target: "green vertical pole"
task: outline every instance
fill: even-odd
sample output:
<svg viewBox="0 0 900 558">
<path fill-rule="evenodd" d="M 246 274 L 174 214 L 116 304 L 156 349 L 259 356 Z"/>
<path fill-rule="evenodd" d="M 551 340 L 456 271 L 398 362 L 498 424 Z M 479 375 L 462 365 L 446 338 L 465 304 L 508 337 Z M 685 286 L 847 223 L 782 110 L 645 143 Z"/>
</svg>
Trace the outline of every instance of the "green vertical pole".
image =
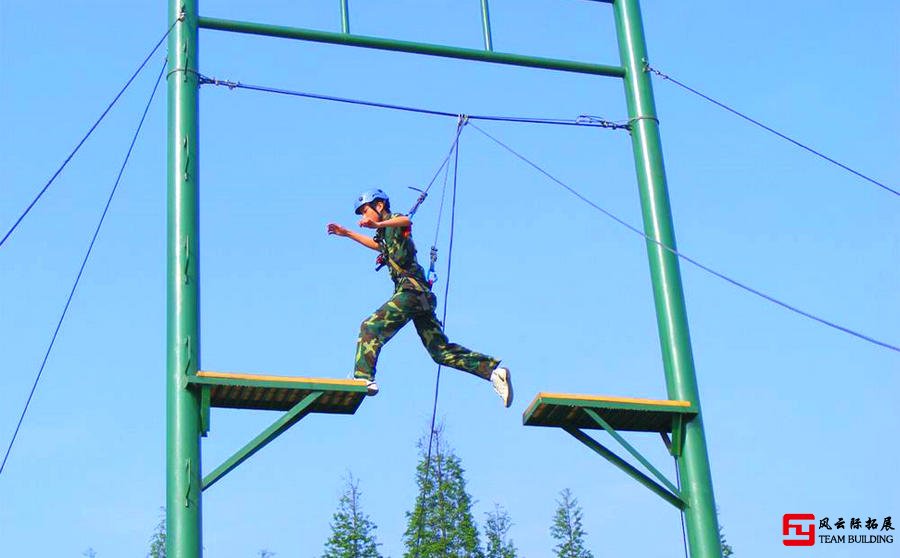
<svg viewBox="0 0 900 558">
<path fill-rule="evenodd" d="M 699 413 L 686 425 L 683 451 L 678 459 L 682 496 L 686 503 L 685 515 L 690 549 L 692 558 L 722 558 L 710 469 L 703 425 L 678 259 L 674 254 L 649 239 L 647 245 L 662 354 L 669 398 L 692 401 Z M 624 80 L 643 217 L 644 229 L 649 238 L 672 248 L 676 246 L 665 175 L 657 115 L 650 77 L 645 68 L 647 52 L 638 0 L 614 0 L 614 8 L 621 62 L 627 73 Z"/>
<path fill-rule="evenodd" d="M 201 537 L 200 410 L 199 395 L 188 387 L 187 377 L 199 370 L 199 325 L 198 156 L 197 0 L 169 0 L 168 17 L 170 22 L 183 18 L 173 29 L 168 44 L 167 250 L 167 546 L 167 558 L 199 558 L 202 552 Z"/>
<path fill-rule="evenodd" d="M 349 11 L 348 0 L 340 0 L 341 16 L 342 32 L 346 34 L 350 33 L 349 15 Z"/>
<path fill-rule="evenodd" d="M 488 0 L 481 0 L 482 8 L 482 19 L 484 40 L 485 50 L 493 51 L 490 18 Z"/>
</svg>

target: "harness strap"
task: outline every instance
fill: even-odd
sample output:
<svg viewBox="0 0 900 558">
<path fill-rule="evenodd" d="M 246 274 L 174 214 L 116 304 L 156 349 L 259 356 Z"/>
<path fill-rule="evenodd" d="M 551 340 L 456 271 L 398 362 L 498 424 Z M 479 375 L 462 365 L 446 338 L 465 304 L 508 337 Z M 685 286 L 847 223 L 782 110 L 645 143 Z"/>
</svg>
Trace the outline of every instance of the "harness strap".
<svg viewBox="0 0 900 558">
<path fill-rule="evenodd" d="M 384 259 L 398 275 L 410 281 L 414 288 L 424 293 L 430 292 L 430 289 L 425 288 L 419 281 L 410 275 L 407 271 L 403 269 L 391 258 L 387 254 L 383 253 Z"/>
</svg>

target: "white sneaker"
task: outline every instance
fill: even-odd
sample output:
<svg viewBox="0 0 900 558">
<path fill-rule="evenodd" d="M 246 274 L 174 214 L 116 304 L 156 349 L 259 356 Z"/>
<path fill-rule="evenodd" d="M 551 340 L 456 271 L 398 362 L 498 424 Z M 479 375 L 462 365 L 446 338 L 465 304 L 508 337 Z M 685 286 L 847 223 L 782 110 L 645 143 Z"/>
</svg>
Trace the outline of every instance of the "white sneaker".
<svg viewBox="0 0 900 558">
<path fill-rule="evenodd" d="M 497 367 L 491 374 L 490 378 L 493 388 L 503 401 L 505 407 L 509 408 L 513 401 L 513 388 L 511 382 L 511 373 L 507 368 L 501 367 Z"/>
<path fill-rule="evenodd" d="M 372 380 L 366 380 L 366 387 L 368 396 L 374 396 L 378 394 L 379 388 L 376 382 Z"/>
</svg>

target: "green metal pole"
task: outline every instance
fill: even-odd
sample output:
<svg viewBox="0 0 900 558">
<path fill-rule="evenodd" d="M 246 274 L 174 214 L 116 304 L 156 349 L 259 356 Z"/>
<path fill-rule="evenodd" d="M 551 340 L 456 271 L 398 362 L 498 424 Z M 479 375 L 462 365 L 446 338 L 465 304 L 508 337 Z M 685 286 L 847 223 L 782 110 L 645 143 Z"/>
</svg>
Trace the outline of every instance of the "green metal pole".
<svg viewBox="0 0 900 558">
<path fill-rule="evenodd" d="M 689 401 L 697 408 L 697 416 L 687 423 L 683 452 L 678 458 L 682 497 L 686 503 L 685 515 L 690 549 L 692 558 L 722 558 L 712 483 L 703 425 L 678 259 L 674 254 L 648 239 L 647 246 L 667 388 L 669 398 Z M 644 229 L 648 237 L 675 249 L 675 237 L 668 196 L 655 103 L 650 78 L 644 67 L 647 60 L 646 45 L 638 0 L 615 0 L 614 8 L 621 62 L 626 71 L 624 82 L 630 120 L 632 124 L 632 140 L 643 214 Z"/>
<path fill-rule="evenodd" d="M 198 43 L 197 0 L 169 0 L 169 22 L 184 18 L 173 28 L 168 44 L 167 250 L 167 558 L 199 558 L 202 553 L 201 528 L 200 403 L 198 394 L 190 388 L 187 379 L 199 369 L 199 273 L 198 212 L 198 105 L 197 50 Z"/>
<path fill-rule="evenodd" d="M 340 0 L 341 13 L 342 33 L 346 34 L 350 34 L 349 13 L 348 0 Z"/>
<path fill-rule="evenodd" d="M 481 0 L 482 10 L 482 19 L 485 49 L 486 50 L 493 51 L 490 18 L 488 0 Z"/>
</svg>

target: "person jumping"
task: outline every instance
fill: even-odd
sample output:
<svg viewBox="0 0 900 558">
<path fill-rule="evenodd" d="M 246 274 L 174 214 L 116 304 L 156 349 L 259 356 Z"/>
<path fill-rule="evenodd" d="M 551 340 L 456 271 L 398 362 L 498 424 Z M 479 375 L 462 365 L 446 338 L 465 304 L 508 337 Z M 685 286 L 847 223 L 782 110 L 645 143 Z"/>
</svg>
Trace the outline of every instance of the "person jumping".
<svg viewBox="0 0 900 558">
<path fill-rule="evenodd" d="M 436 299 L 422 267 L 417 263 L 415 246 L 411 234 L 411 220 L 405 214 L 391 213 L 389 198 L 381 189 L 364 191 L 355 201 L 355 214 L 362 216 L 358 226 L 377 230 L 374 237 L 369 237 L 334 223 L 327 224 L 328 234 L 351 238 L 363 246 L 379 252 L 377 263 L 388 266 L 395 288 L 392 297 L 361 324 L 356 353 L 354 377 L 367 380 L 367 395 L 378 394 L 378 387 L 375 381 L 377 359 L 382 348 L 408 321 L 413 321 L 422 342 L 435 362 L 470 373 L 490 382 L 506 407 L 512 405 L 513 395 L 510 370 L 499 365 L 500 360 L 471 350 L 449 341 L 435 313 Z"/>
</svg>

